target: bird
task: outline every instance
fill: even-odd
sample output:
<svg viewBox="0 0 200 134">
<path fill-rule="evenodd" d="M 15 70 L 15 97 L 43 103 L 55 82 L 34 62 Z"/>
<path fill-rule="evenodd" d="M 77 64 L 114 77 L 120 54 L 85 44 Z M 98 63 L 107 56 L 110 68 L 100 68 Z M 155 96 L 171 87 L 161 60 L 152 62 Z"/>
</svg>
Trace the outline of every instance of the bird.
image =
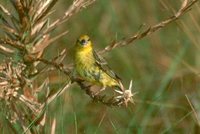
<svg viewBox="0 0 200 134">
<path fill-rule="evenodd" d="M 121 81 L 120 77 L 115 74 L 108 65 L 106 61 L 104 58 L 97 54 L 94 48 L 93 44 L 88 35 L 81 35 L 77 40 L 75 45 L 74 58 L 74 64 L 75 74 L 77 74 L 81 79 L 94 85 L 97 85 L 101 87 L 97 94 L 106 89 L 107 87 L 116 88 L 122 91 L 124 91 L 124 88 Z"/>
</svg>

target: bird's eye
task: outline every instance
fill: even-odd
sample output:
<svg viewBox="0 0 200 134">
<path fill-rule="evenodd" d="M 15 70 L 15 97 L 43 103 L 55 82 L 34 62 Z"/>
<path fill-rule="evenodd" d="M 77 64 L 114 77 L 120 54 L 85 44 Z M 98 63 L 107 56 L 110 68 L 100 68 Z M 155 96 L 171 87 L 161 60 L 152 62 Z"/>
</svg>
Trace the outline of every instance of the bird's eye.
<svg viewBox="0 0 200 134">
<path fill-rule="evenodd" d="M 79 41 L 81 45 L 86 45 L 87 43 L 88 42 L 84 39 L 83 39 Z"/>
<path fill-rule="evenodd" d="M 87 42 L 84 40 L 85 39 L 81 40 L 81 44 L 85 44 Z"/>
</svg>

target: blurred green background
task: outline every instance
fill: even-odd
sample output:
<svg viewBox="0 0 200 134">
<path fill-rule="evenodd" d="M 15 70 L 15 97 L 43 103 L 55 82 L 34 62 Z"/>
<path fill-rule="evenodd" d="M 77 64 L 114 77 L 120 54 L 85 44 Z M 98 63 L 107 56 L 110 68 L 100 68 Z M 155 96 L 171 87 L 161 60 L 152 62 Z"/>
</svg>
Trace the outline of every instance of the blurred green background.
<svg viewBox="0 0 200 134">
<path fill-rule="evenodd" d="M 137 104 L 126 107 L 108 107 L 101 104 L 92 102 L 90 97 L 75 84 L 54 102 L 49 105 L 47 115 L 47 119 L 49 124 L 45 126 L 46 133 L 50 133 L 50 127 L 55 117 L 56 121 L 56 133 L 61 134 L 71 133 L 100 134 L 131 134 L 135 133 L 154 134 L 160 133 L 187 134 L 200 133 L 198 122 L 200 122 L 200 107 L 199 103 L 200 97 L 200 26 L 200 13 L 199 2 L 193 6 L 192 10 L 173 23 L 154 33 L 125 47 L 117 48 L 103 55 L 106 59 L 111 67 L 122 79 L 124 84 L 128 87 L 130 80 L 133 80 L 133 90 L 138 92 L 135 98 Z M 88 34 L 94 42 L 94 46 L 96 50 L 101 50 L 113 40 L 119 40 L 125 37 L 129 37 L 137 32 L 155 24 L 171 16 L 180 7 L 182 0 L 172 1 L 174 0 L 97 0 L 95 3 L 74 16 L 66 23 L 57 28 L 53 34 L 55 35 L 69 29 L 68 34 L 55 42 L 45 53 L 47 57 L 55 57 L 63 48 L 72 48 L 78 37 L 83 34 Z M 51 20 L 64 16 L 64 13 L 72 3 L 72 0 L 60 0 L 54 8 Z M 186 98 L 186 94 L 194 108 L 194 112 Z M 64 79 L 62 74 L 59 79 Z M 52 78 L 51 81 L 57 81 Z M 142 29 L 139 28 L 144 25 Z"/>
</svg>

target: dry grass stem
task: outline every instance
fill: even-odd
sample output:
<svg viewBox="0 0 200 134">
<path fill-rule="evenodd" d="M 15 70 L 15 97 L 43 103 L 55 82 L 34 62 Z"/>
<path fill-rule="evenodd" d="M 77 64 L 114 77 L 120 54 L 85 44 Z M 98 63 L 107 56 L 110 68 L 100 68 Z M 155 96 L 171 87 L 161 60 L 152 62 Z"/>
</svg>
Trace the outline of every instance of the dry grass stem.
<svg viewBox="0 0 200 134">
<path fill-rule="evenodd" d="M 121 106 L 123 105 L 128 106 L 129 102 L 134 103 L 133 98 L 136 93 L 132 93 L 132 81 L 130 82 L 129 87 L 123 91 L 113 90 L 111 94 L 101 94 L 96 95 L 94 91 L 94 86 L 73 75 L 73 63 L 69 63 L 68 65 L 64 65 L 64 60 L 67 55 L 66 49 L 64 49 L 58 54 L 53 56 L 53 58 L 44 58 L 46 50 L 54 43 L 63 36 L 69 33 L 68 28 L 56 35 L 52 34 L 53 30 L 70 19 L 76 14 L 94 3 L 97 0 L 74 0 L 73 2 L 60 18 L 56 18 L 52 23 L 50 20 L 51 14 L 53 13 L 53 9 L 58 0 L 10 0 L 10 10 L 1 4 L 0 5 L 0 26 L 2 34 L 0 36 L 0 53 L 4 56 L 0 64 L 0 103 L 3 108 L 1 112 L 3 116 L 6 120 L 7 124 L 13 133 L 20 132 L 32 134 L 41 133 L 45 132 L 44 127 L 48 122 L 47 117 L 48 119 L 47 107 L 51 102 L 55 100 L 65 91 L 70 88 L 73 83 L 77 83 L 94 101 L 110 106 Z M 193 0 L 189 2 L 184 0 L 179 10 L 174 15 L 163 21 L 162 21 L 155 25 L 148 28 L 144 32 L 139 32 L 132 36 L 119 41 L 115 41 L 100 52 L 100 54 L 108 52 L 117 47 L 125 46 L 135 41 L 143 38 L 161 29 L 180 18 L 184 14 L 191 9 L 191 7 L 199 0 Z M 51 78 L 50 73 L 58 73 L 54 76 L 60 77 L 64 74 L 63 81 L 55 84 L 49 79 Z M 52 134 L 56 133 L 57 122 L 56 118 L 54 118 L 49 131 Z M 189 100 L 186 96 L 190 105 L 194 112 L 197 119 L 197 116 Z M 3 123 L 0 122 L 0 128 Z M 100 126 L 102 121 L 100 121 L 99 126 Z M 103 121 L 104 116 L 102 118 Z"/>
<path fill-rule="evenodd" d="M 196 120 L 198 124 L 199 127 L 200 125 L 200 121 L 197 113 L 193 105 L 192 104 L 192 103 L 188 97 L 189 96 L 185 95 L 186 98 L 195 116 Z"/>
<path fill-rule="evenodd" d="M 49 79 L 45 79 L 40 81 L 36 79 L 41 79 L 45 72 L 50 71 L 62 71 L 68 76 L 70 72 L 64 69 L 62 63 L 66 55 L 66 50 L 61 51 L 60 53 L 51 60 L 46 60 L 42 58 L 44 54 L 45 49 L 58 39 L 67 34 L 68 30 L 54 36 L 51 35 L 51 31 L 84 8 L 88 6 L 94 2 L 94 0 L 75 0 L 63 16 L 52 23 L 50 23 L 49 18 L 52 13 L 52 9 L 58 0 L 43 0 L 39 1 L 35 0 L 28 1 L 28 0 L 23 1 L 17 0 L 9 0 L 14 10 L 15 11 L 10 11 L 0 4 L 1 20 L 0 26 L 5 34 L 0 37 L 0 53 L 7 56 L 4 60 L 0 65 L 0 98 L 2 105 L 5 105 L 4 113 L 10 124 L 15 124 L 19 123 L 20 125 L 19 129 L 25 133 L 37 133 L 39 132 L 36 126 L 44 126 L 46 123 L 46 106 L 60 95 L 71 86 L 71 80 L 68 78 L 64 84 L 57 91 L 52 93 Z M 54 121 L 52 125 L 52 129 L 51 133 L 55 133 L 56 122 Z M 43 95 L 42 101 L 38 96 L 40 96 Z M 54 70 L 50 69 L 54 66 Z"/>
<path fill-rule="evenodd" d="M 104 50 L 99 51 L 99 55 L 100 54 L 111 51 L 113 49 L 117 47 L 120 47 L 125 46 L 129 44 L 135 42 L 133 41 L 139 40 L 159 30 L 165 27 L 169 24 L 177 20 L 178 19 L 188 11 L 189 11 L 192 6 L 193 5 L 197 2 L 199 1 L 197 0 L 193 0 L 189 2 L 187 1 L 189 0 L 184 0 L 182 4 L 181 5 L 180 9 L 172 16 L 167 19 L 162 21 L 155 25 L 151 26 L 145 30 L 143 32 L 139 31 L 134 35 L 130 37 L 122 39 L 123 40 L 118 41 L 114 41 L 109 45 L 103 49 Z"/>
</svg>

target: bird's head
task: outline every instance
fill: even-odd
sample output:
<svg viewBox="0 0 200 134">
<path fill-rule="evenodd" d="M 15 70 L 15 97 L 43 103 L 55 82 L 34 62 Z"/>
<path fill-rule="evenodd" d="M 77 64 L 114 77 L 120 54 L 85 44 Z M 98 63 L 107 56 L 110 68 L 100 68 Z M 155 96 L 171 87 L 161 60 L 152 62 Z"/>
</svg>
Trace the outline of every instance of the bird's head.
<svg viewBox="0 0 200 134">
<path fill-rule="evenodd" d="M 77 41 L 77 45 L 80 47 L 84 47 L 82 48 L 87 47 L 91 47 L 92 44 L 90 39 L 88 35 L 83 35 L 79 37 Z"/>
</svg>

